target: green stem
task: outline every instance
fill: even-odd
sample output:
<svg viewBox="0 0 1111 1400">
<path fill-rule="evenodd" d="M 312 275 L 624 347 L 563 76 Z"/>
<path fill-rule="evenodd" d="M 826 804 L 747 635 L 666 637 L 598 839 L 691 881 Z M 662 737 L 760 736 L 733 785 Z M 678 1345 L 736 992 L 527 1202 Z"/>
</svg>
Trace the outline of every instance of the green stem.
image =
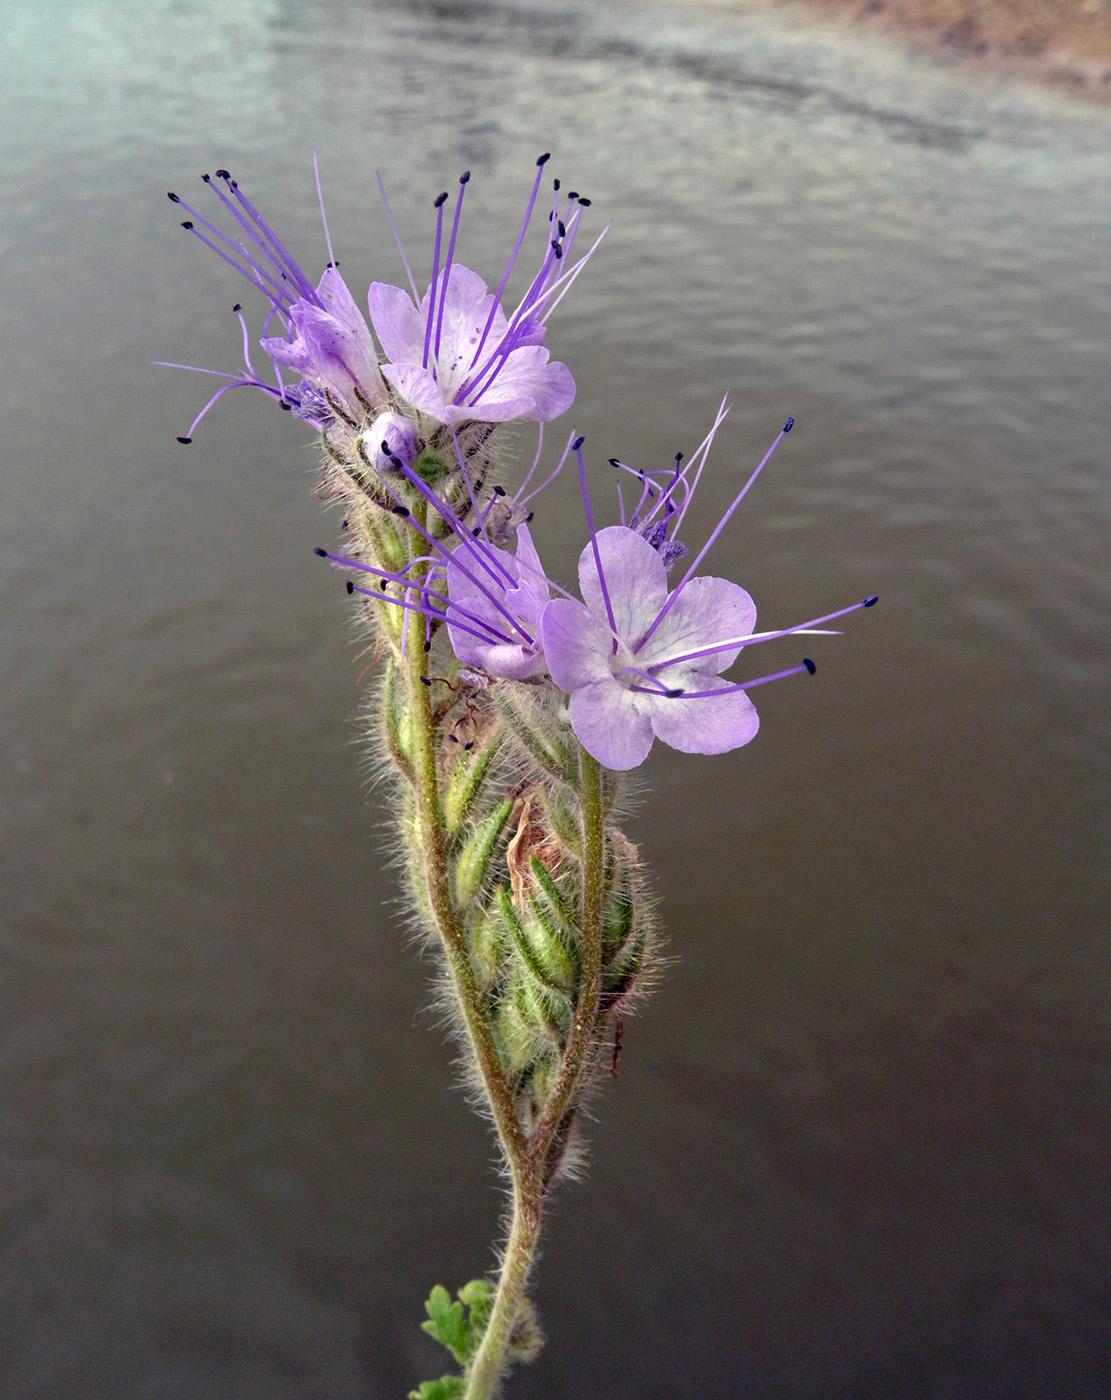
<svg viewBox="0 0 1111 1400">
<path fill-rule="evenodd" d="M 446 846 L 442 823 L 436 749 L 437 733 L 432 716 L 429 690 L 421 680 L 424 656 L 414 637 L 410 636 L 404 666 L 412 732 L 412 779 L 419 818 L 423 861 L 430 901 L 443 942 L 460 1007 L 506 1157 L 513 1164 L 525 1150 L 525 1140 L 481 1005 L 481 1001 L 463 932 L 450 893 L 447 871 Z"/>
<path fill-rule="evenodd" d="M 540 1229 L 542 1200 L 542 1188 L 537 1172 L 529 1166 L 523 1173 L 514 1162 L 511 1225 L 492 1311 L 480 1345 L 467 1370 L 464 1400 L 489 1400 L 506 1370 L 506 1356 L 521 1309 Z"/>
</svg>

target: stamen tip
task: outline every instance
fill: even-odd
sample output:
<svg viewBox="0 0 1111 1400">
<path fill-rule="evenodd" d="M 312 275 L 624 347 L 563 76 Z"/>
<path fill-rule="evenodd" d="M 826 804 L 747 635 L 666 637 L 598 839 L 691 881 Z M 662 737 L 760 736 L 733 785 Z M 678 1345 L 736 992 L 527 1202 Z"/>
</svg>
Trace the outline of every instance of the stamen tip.
<svg viewBox="0 0 1111 1400">
<path fill-rule="evenodd" d="M 314 547 L 313 552 L 317 557 L 327 557 L 327 551 L 321 547 Z"/>
<path fill-rule="evenodd" d="M 189 436 L 178 436 L 176 440 L 183 445 L 188 445 L 192 443 L 192 438 Z"/>
<path fill-rule="evenodd" d="M 585 435 L 579 435 L 572 443 L 571 450 L 576 452 L 580 450 L 585 440 Z"/>
<path fill-rule="evenodd" d="M 803 658 L 802 664 L 811 676 L 816 673 L 816 665 L 813 660 L 807 658 Z"/>
<path fill-rule="evenodd" d="M 878 601 L 878 595 L 875 595 L 863 600 L 862 606 L 867 608 L 875 605 Z"/>
<path fill-rule="evenodd" d="M 541 167 L 551 158 L 551 152 L 548 152 L 541 155 L 536 162 L 537 167 Z"/>
<path fill-rule="evenodd" d="M 783 428 L 783 432 L 786 433 L 790 432 L 794 424 L 794 419 L 792 415 L 786 421 Z"/>
<path fill-rule="evenodd" d="M 425 686 L 430 688 L 433 682 L 427 677 L 421 674 L 420 679 Z"/>
<path fill-rule="evenodd" d="M 354 583 L 350 580 L 346 580 L 346 590 L 349 595 L 354 593 Z"/>
<path fill-rule="evenodd" d="M 681 688 L 673 688 L 665 691 L 664 693 L 667 698 L 676 698 L 681 696 L 686 692 Z"/>
</svg>

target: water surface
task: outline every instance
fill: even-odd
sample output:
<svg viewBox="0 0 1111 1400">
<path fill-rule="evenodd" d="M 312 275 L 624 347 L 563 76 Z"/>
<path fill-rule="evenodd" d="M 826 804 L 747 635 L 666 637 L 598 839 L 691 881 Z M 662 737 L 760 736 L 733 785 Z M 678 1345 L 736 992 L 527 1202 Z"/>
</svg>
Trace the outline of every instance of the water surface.
<svg viewBox="0 0 1111 1400">
<path fill-rule="evenodd" d="M 312 270 L 325 261 L 310 167 L 318 147 L 337 255 L 352 287 L 401 275 L 373 181 L 381 169 L 413 256 L 428 259 L 431 197 L 471 168 L 462 259 L 496 275 L 541 150 L 614 226 L 550 338 L 581 386 L 573 416 L 607 492 L 609 455 L 649 464 L 697 445 L 725 391 L 735 402 L 701 492 L 693 534 L 709 529 L 789 412 L 797 426 L 709 561 L 752 591 L 767 625 L 789 623 L 875 591 L 883 604 L 820 645 L 818 677 L 759 691 L 762 732 L 749 748 L 716 760 L 654 752 L 634 833 L 656 869 L 673 960 L 664 988 L 627 1029 L 621 1077 L 600 1096 L 590 1179 L 557 1200 L 537 1289 L 551 1344 L 510 1393 L 526 1397 L 1071 1400 L 1109 1387 L 1108 1047 L 1108 540 L 1109 114 L 996 77 L 984 80 L 770 8 L 731 18 L 646 4 L 66 3 L 9 5 L 2 64 L 4 324 L 0 808 L 4 977 L 0 987 L 0 1387 L 11 1400 L 386 1400 L 445 1368 L 417 1325 L 431 1283 L 458 1285 L 487 1266 L 498 1210 L 489 1140 L 452 1087 L 451 1050 L 427 1007 L 427 967 L 399 932 L 378 807 L 354 744 L 359 671 L 342 591 L 309 552 L 336 529 L 314 499 L 310 438 L 258 395 L 229 395 L 184 450 L 175 443 L 204 399 L 201 380 L 148 365 L 163 358 L 232 369 L 239 358 L 235 277 L 182 234 L 164 191 L 198 192 L 200 171 L 229 165 Z M 569 579 L 584 535 L 575 483 L 553 487 L 542 515 L 546 561 Z"/>
</svg>

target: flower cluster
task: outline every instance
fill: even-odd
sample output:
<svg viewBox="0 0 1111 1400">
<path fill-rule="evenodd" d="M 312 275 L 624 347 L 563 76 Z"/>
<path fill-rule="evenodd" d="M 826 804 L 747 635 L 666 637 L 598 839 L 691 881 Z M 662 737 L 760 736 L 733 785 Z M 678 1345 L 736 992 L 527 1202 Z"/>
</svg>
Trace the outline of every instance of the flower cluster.
<svg viewBox="0 0 1111 1400">
<path fill-rule="evenodd" d="M 589 539 L 579 561 L 579 598 L 545 575 L 530 527 L 531 503 L 547 483 L 527 492 L 541 460 L 543 424 L 563 414 L 574 400 L 575 381 L 544 345 L 548 319 L 597 246 L 571 257 L 589 200 L 555 182 L 539 265 L 512 311 L 503 299 L 538 203 L 546 155 L 540 158 L 522 224 L 495 292 L 455 256 L 469 172 L 460 177 L 449 229 L 445 227 L 446 193 L 437 197 L 431 277 L 422 295 L 398 239 L 410 290 L 375 281 L 368 290 L 369 325 L 337 269 L 325 220 L 329 263 L 315 287 L 225 169 L 204 178 L 222 207 L 229 232 L 187 206 L 184 225 L 264 294 L 268 308 L 261 345 L 274 370 L 272 382 L 255 373 L 241 307 L 245 368 L 225 378 L 181 442 L 230 387 L 255 386 L 319 431 L 331 459 L 358 462 L 350 473 L 374 508 L 405 519 L 418 548 L 402 559 L 317 550 L 338 567 L 372 577 L 371 587 L 349 582 L 348 590 L 420 618 L 426 649 L 442 627 L 458 666 L 483 682 L 527 682 L 561 692 L 572 731 L 589 754 L 613 771 L 642 764 L 656 738 L 683 752 L 717 754 L 743 746 L 757 733 L 758 717 L 748 691 L 771 680 L 816 670 L 811 660 L 751 680 L 727 681 L 722 676 L 752 644 L 822 630 L 820 625 L 876 601 L 873 597 L 795 626 L 757 633 L 755 603 L 739 584 L 697 573 L 707 554 L 793 422 L 790 418 L 674 587 L 668 573 L 691 552 L 678 536 L 727 405 L 691 459 L 657 470 L 635 470 L 616 458 L 610 464 L 635 482 L 639 498 L 629 511 L 619 485 L 620 524 L 595 527 L 580 437 L 571 437 L 548 480 L 576 456 Z M 490 436 L 498 426 L 516 421 L 539 423 L 539 445 L 532 469 L 513 496 L 488 480 Z"/>
<path fill-rule="evenodd" d="M 472 1279 L 453 1302 L 442 1287 L 432 1290 L 425 1329 L 447 1347 L 463 1372 L 421 1385 L 413 1400 L 492 1400 L 510 1364 L 533 1357 L 542 1339 L 526 1291 L 544 1204 L 555 1180 L 576 1168 L 580 1107 L 593 1076 L 618 1067 L 624 1022 L 659 970 L 656 925 L 645 863 L 618 823 L 621 774 L 642 764 L 657 739 L 683 752 L 718 754 L 746 745 L 758 730 L 751 690 L 772 680 L 816 670 L 811 659 L 748 680 L 725 675 L 752 645 L 815 632 L 874 597 L 798 625 L 757 632 L 755 604 L 740 584 L 702 572 L 708 555 L 794 421 L 788 419 L 703 544 L 691 544 L 685 525 L 727 405 L 690 458 L 639 470 L 614 457 L 616 523 L 596 524 L 581 436 L 571 432 L 545 478 L 544 429 L 574 402 L 575 381 L 545 346 L 548 320 L 599 244 L 575 253 L 589 200 L 554 183 L 542 238 L 532 242 L 547 156 L 542 156 L 505 270 L 493 290 L 457 257 L 468 175 L 461 175 L 453 207 L 437 196 L 430 276 L 419 288 L 386 203 L 409 287 L 372 282 L 363 312 L 339 271 L 324 220 L 328 262 L 318 281 L 307 276 L 226 170 L 204 177 L 220 207 L 213 221 L 185 205 L 185 226 L 261 293 L 266 310 L 258 343 L 270 366 L 259 374 L 242 307 L 243 368 L 234 372 L 203 370 L 222 381 L 181 442 L 231 387 L 254 387 L 317 431 L 323 464 L 319 494 L 343 506 L 344 546 L 316 552 L 341 572 L 371 626 L 379 677 L 366 711 L 367 735 L 395 783 L 391 806 L 414 923 L 441 953 L 442 1005 L 454 1014 L 467 1065 L 491 1112 L 512 1188 L 512 1226 L 497 1285 Z M 577 465 L 585 534 L 574 593 L 546 572 L 540 497 L 571 461 Z M 535 424 L 536 454 L 519 484 L 509 490 L 498 451 L 512 424 Z M 514 270 L 523 289 L 515 302 L 505 298 Z"/>
</svg>

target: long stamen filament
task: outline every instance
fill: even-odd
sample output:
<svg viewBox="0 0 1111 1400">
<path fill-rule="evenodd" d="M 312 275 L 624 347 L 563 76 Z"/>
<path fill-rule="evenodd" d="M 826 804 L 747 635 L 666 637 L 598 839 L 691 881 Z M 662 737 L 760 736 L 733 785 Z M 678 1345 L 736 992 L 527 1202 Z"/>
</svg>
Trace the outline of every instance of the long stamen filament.
<svg viewBox="0 0 1111 1400">
<path fill-rule="evenodd" d="M 650 691 L 645 687 L 630 687 L 640 693 L 658 694 L 670 699 L 694 699 L 709 698 L 748 690 L 767 683 L 806 672 L 812 675 L 816 672 L 816 665 L 812 660 L 805 658 L 800 665 L 763 676 L 753 680 L 725 686 L 711 690 L 691 692 L 679 689 Z"/>
<path fill-rule="evenodd" d="M 799 625 L 771 632 L 750 634 L 744 637 L 726 639 L 696 651 L 649 663 L 649 669 L 653 672 L 674 665 L 685 663 L 705 656 L 714 655 L 725 651 L 800 633 L 823 634 L 817 631 L 817 625 L 873 605 L 878 600 L 873 597 Z M 837 635 L 834 631 L 828 635 Z"/>
<path fill-rule="evenodd" d="M 793 423 L 792 419 L 780 432 L 742 489 L 729 507 L 701 550 L 692 562 L 678 585 L 672 592 L 653 622 L 633 648 L 634 653 L 639 652 L 652 636 L 677 600 L 686 585 L 694 575 L 698 567 L 754 483 Z"/>
</svg>

